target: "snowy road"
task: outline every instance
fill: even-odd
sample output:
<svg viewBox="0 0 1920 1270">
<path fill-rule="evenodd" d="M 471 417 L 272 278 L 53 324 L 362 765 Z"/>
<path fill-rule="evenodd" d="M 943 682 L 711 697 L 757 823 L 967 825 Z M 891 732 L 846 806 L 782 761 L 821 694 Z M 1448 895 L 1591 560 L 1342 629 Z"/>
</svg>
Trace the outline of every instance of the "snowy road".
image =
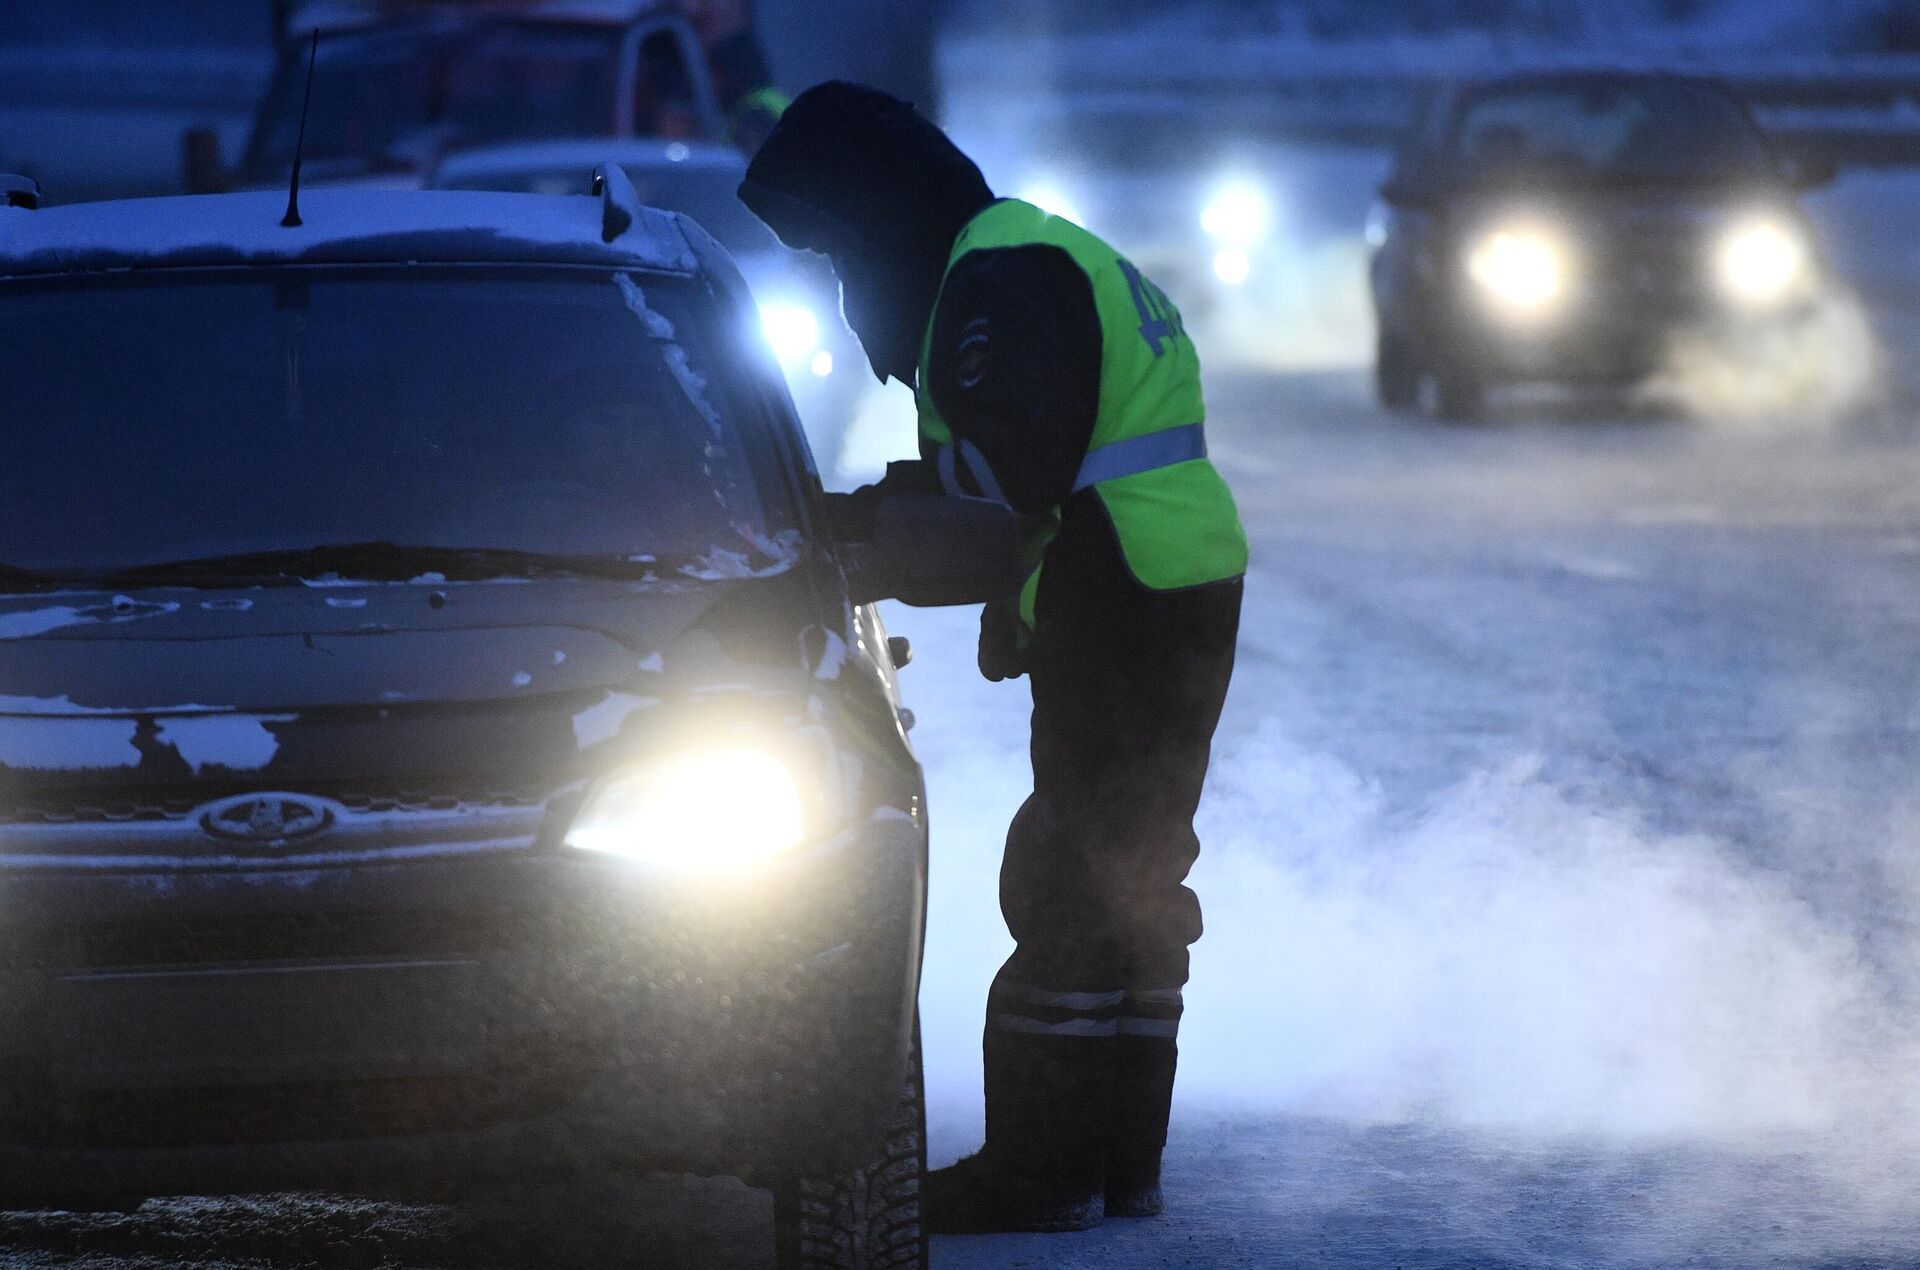
<svg viewBox="0 0 1920 1270">
<path fill-rule="evenodd" d="M 944 1240 L 938 1267 L 1383 1267 L 1920 1266 L 1920 1202 L 1908 1166 L 1920 1144 L 1920 924 L 1920 658 L 1920 390 L 1902 363 L 1920 348 L 1920 281 L 1879 267 L 1906 256 L 1917 183 L 1875 178 L 1831 194 L 1820 209 L 1863 293 L 1886 357 L 1881 402 L 1835 422 L 1703 423 L 1662 411 L 1529 399 L 1473 429 L 1380 416 L 1358 369 L 1214 375 L 1212 443 L 1242 500 L 1255 548 L 1240 675 L 1220 743 L 1196 883 L 1210 914 L 1190 997 L 1182 1103 L 1168 1164 L 1173 1215 L 1072 1237 Z M 0 1259 L 17 1265 L 206 1266 L 608 1264 L 602 1239 L 640 1246 L 657 1265 L 759 1265 L 768 1206 L 736 1185 L 664 1179 L 585 1208 L 634 1213 L 565 1251 L 517 1246 L 492 1218 L 313 1199 L 151 1204 L 129 1216 L 0 1216 Z M 936 1161 L 978 1140 L 978 1008 L 1003 945 L 992 903 L 998 838 L 1024 790 L 1022 690 L 974 678 L 968 614 L 895 611 L 888 620 L 919 652 L 905 679 L 934 788 L 936 900 L 924 1003 Z"/>
</svg>

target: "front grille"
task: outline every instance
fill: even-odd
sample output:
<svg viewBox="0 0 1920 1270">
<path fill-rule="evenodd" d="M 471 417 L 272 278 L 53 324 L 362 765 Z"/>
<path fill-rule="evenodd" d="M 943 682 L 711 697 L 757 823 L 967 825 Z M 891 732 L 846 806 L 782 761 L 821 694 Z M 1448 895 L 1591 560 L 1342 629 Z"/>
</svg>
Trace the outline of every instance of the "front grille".
<svg viewBox="0 0 1920 1270">
<path fill-rule="evenodd" d="M 193 796 L 137 794 L 122 801 L 103 798 L 15 799 L 0 817 L 0 871 L 47 869 L 107 869 L 155 871 L 313 869 L 391 860 L 527 850 L 542 840 L 551 809 L 564 816 L 579 785 L 558 790 L 499 787 L 315 791 L 311 789 L 236 791 L 223 798 L 211 790 Z M 257 832 L 249 818 L 255 804 L 274 813 Z"/>
<path fill-rule="evenodd" d="M 163 823 L 189 821 L 212 801 L 249 791 L 238 788 L 138 796 L 103 794 L 30 797 L 0 795 L 0 825 L 36 825 Z M 434 789 L 299 789 L 285 792 L 312 793 L 360 813 L 480 810 L 536 806 L 545 799 L 546 792 L 529 788 L 445 787 Z"/>
</svg>

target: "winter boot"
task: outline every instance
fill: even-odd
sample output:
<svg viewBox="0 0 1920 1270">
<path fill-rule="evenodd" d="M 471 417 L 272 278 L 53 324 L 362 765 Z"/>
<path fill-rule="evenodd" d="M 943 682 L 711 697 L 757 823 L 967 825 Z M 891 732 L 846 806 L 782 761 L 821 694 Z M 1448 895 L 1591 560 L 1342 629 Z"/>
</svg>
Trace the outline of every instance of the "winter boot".
<svg viewBox="0 0 1920 1270">
<path fill-rule="evenodd" d="M 1161 1181 L 1161 1161 L 1166 1140 L 1177 1059 L 1177 1044 L 1173 1036 L 1122 1035 L 1117 1037 L 1113 1108 L 1105 1156 L 1105 1216 L 1123 1218 L 1157 1217 L 1165 1210 Z"/>
<path fill-rule="evenodd" d="M 1085 1230 L 1101 1222 L 1103 1209 L 1105 1120 L 1111 1105 L 1111 1036 L 1029 1034 L 1010 1031 L 990 1019 L 985 1039 L 987 1139 L 980 1153 L 929 1174 L 922 1193 L 924 1221 L 932 1233 L 1059 1232 Z"/>
<path fill-rule="evenodd" d="M 1102 1222 L 1103 1204 L 1098 1185 L 1090 1175 L 1083 1179 L 1047 1177 L 1020 1168 L 1017 1161 L 999 1161 L 986 1150 L 928 1174 L 921 1190 L 923 1214 L 930 1234 L 969 1234 L 1015 1232 L 1061 1233 L 1088 1230 Z"/>
</svg>

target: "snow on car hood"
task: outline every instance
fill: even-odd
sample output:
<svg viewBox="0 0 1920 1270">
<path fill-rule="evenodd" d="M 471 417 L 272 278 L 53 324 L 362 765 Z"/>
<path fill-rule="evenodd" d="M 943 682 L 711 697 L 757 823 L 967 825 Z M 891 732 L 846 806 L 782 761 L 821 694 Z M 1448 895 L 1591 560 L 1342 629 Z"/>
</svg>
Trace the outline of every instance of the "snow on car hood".
<svg viewBox="0 0 1920 1270">
<path fill-rule="evenodd" d="M 370 584 L 212 592 L 178 589 L 127 596 L 16 596 L 0 600 L 0 713 L 13 715 L 194 714 L 424 701 L 454 703 L 569 692 L 630 683 L 643 661 L 667 646 L 713 605 L 725 587 L 695 586 L 638 593 L 626 583 L 570 582 L 473 583 L 438 586 Z"/>
<path fill-rule="evenodd" d="M 626 583 L 573 581 L 443 586 L 371 585 L 354 588 L 262 588 L 243 593 L 171 591 L 134 597 L 44 596 L 0 599 L 0 629 L 37 632 L 0 642 L 0 770 L 53 778 L 129 768 L 168 784 L 268 773 L 281 784 L 448 769 L 507 784 L 566 774 L 584 753 L 618 740 L 633 721 L 671 694 L 737 680 L 700 626 L 714 610 L 756 583 L 714 583 L 638 593 Z"/>
</svg>

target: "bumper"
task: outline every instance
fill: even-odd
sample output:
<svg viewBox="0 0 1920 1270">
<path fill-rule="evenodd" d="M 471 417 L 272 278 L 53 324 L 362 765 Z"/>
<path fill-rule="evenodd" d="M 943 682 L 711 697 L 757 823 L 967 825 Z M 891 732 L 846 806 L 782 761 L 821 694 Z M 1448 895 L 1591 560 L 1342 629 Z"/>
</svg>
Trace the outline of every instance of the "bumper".
<svg viewBox="0 0 1920 1270">
<path fill-rule="evenodd" d="M 63 935 L 15 933 L 0 980 L 0 1168 L 15 1201 L 50 1196 L 200 1194 L 318 1188 L 381 1194 L 433 1194 L 463 1183 L 659 1168 L 766 1178 L 854 1162 L 882 1140 L 907 1053 L 919 965 L 925 882 L 923 827 L 903 814 L 889 814 L 739 886 L 671 887 L 613 862 L 549 851 L 307 872 L 175 876 L 62 874 L 8 879 L 0 893 L 9 913 L 64 914 Z"/>
<path fill-rule="evenodd" d="M 1808 302 L 1765 313 L 1739 313 L 1716 304 L 1678 297 L 1646 296 L 1634 301 L 1590 304 L 1562 318 L 1533 324 L 1501 321 L 1461 301 L 1458 317 L 1445 337 L 1443 359 L 1469 368 L 1490 381 L 1619 384 L 1643 381 L 1673 366 L 1675 348 L 1684 340 L 1736 354 L 1748 347 L 1764 347 L 1783 332 L 1792 332 L 1812 320 L 1815 306 Z"/>
</svg>

